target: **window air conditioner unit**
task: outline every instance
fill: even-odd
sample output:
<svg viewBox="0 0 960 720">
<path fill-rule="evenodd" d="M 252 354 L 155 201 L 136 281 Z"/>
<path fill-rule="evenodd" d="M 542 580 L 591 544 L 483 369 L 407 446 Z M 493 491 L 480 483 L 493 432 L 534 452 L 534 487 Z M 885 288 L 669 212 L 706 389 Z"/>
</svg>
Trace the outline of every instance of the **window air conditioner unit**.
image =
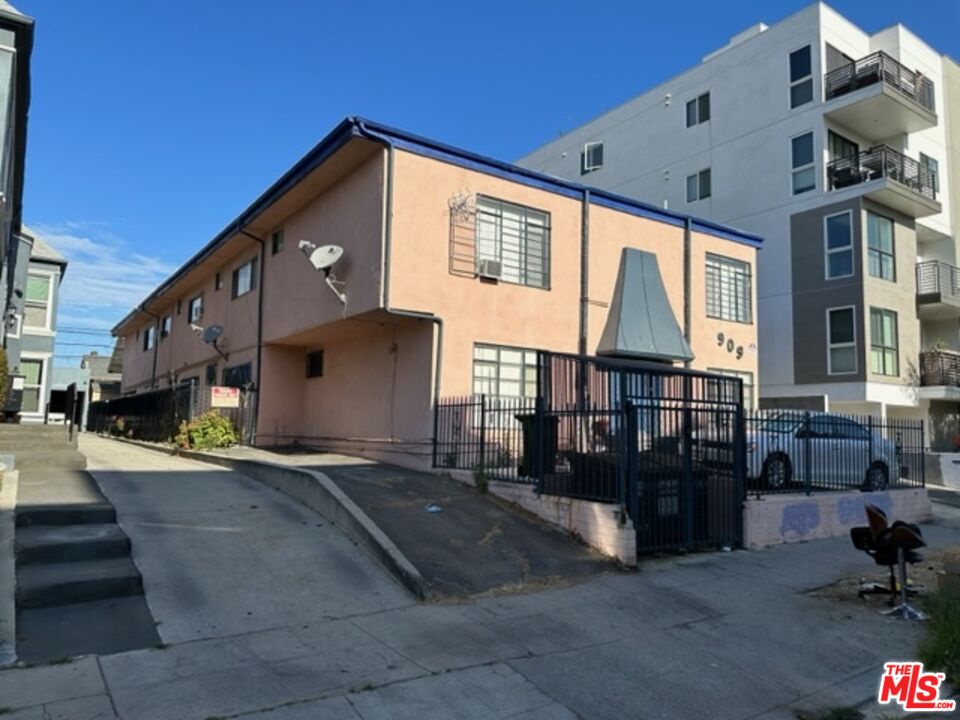
<svg viewBox="0 0 960 720">
<path fill-rule="evenodd" d="M 480 278 L 496 279 L 499 280 L 502 275 L 502 264 L 500 260 L 484 259 L 480 259 L 477 273 Z"/>
</svg>

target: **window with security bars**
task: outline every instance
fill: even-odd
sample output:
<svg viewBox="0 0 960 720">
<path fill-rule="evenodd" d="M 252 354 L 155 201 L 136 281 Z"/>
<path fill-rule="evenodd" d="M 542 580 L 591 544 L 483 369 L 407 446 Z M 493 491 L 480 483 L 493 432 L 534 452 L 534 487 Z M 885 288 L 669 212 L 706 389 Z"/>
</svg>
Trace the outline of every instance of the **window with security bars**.
<svg viewBox="0 0 960 720">
<path fill-rule="evenodd" d="M 754 376 L 752 372 L 717 368 L 707 368 L 708 372 L 723 376 L 741 379 L 743 398 L 743 407 L 748 410 L 754 408 Z M 708 381 L 706 387 L 707 399 L 711 401 L 736 402 L 740 396 L 733 396 L 734 388 L 733 384 L 716 381 Z"/>
<path fill-rule="evenodd" d="M 743 323 L 752 323 L 752 277 L 749 263 L 722 256 L 707 253 L 706 261 L 706 315 L 711 318 Z"/>
<path fill-rule="evenodd" d="M 537 352 L 533 350 L 492 345 L 476 344 L 474 348 L 473 367 L 473 394 L 478 395 L 485 395 L 495 398 L 535 398 L 537 389 Z"/>
<path fill-rule="evenodd" d="M 542 288 L 549 288 L 550 214 L 538 210 L 478 195 L 476 214 L 476 259 L 478 272 L 487 260 L 499 264 L 499 277 L 501 281 Z M 490 275 L 490 264 L 486 263 L 485 277 Z"/>
</svg>

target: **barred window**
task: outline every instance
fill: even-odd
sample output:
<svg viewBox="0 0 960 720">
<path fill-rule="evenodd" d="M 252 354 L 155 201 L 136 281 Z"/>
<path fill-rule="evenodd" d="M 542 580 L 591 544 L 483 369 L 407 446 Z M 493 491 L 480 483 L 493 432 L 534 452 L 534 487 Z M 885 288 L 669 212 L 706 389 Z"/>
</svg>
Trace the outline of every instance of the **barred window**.
<svg viewBox="0 0 960 720">
<path fill-rule="evenodd" d="M 485 264 L 484 275 L 496 274 L 491 270 L 491 262 L 499 264 L 499 277 L 502 281 L 542 288 L 549 288 L 549 271 L 550 217 L 549 213 L 478 195 L 476 217 L 476 257 L 478 273 Z"/>
<path fill-rule="evenodd" d="M 707 317 L 743 323 L 752 323 L 752 287 L 751 268 L 749 263 L 708 253 L 706 257 L 706 309 Z"/>
<path fill-rule="evenodd" d="M 536 350 L 479 344 L 474 345 L 473 379 L 473 394 L 504 398 L 532 398 L 536 397 L 537 355 Z"/>
<path fill-rule="evenodd" d="M 707 368 L 708 372 L 727 377 L 740 378 L 742 382 L 743 402 L 744 409 L 752 409 L 754 405 L 754 376 L 752 372 L 718 368 Z M 731 395 L 732 387 L 729 383 L 724 383 L 716 381 L 708 382 L 707 386 L 707 399 L 712 401 L 735 402 L 740 398 Z"/>
</svg>

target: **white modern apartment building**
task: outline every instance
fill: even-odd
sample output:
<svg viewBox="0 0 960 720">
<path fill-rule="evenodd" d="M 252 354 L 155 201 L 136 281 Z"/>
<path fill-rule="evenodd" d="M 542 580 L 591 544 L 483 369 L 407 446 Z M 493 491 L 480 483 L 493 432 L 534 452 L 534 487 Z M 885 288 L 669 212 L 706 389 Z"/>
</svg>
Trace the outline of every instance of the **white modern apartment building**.
<svg viewBox="0 0 960 720">
<path fill-rule="evenodd" d="M 757 282 L 761 407 L 787 406 L 930 419 L 932 444 L 948 444 L 960 428 L 960 277 L 958 252 L 960 192 L 960 67 L 900 24 L 870 34 L 818 2 L 774 25 L 754 25 L 702 59 L 700 64 L 549 143 L 519 161 L 521 165 L 746 229 L 766 238 L 755 280 L 742 265 L 720 257 L 708 261 L 707 311 L 717 322 L 750 318 L 750 286 Z"/>
</svg>

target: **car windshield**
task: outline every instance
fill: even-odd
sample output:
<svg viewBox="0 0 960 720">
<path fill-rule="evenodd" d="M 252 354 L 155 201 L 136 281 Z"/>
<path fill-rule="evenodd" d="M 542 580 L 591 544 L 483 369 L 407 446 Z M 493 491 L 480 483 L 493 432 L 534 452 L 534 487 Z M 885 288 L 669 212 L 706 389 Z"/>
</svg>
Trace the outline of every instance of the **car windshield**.
<svg viewBox="0 0 960 720">
<path fill-rule="evenodd" d="M 804 420 L 804 416 L 799 414 L 789 413 L 782 413 L 776 415 L 770 416 L 763 419 L 759 422 L 756 428 L 757 432 L 765 432 L 786 433 L 793 432 Z"/>
</svg>

